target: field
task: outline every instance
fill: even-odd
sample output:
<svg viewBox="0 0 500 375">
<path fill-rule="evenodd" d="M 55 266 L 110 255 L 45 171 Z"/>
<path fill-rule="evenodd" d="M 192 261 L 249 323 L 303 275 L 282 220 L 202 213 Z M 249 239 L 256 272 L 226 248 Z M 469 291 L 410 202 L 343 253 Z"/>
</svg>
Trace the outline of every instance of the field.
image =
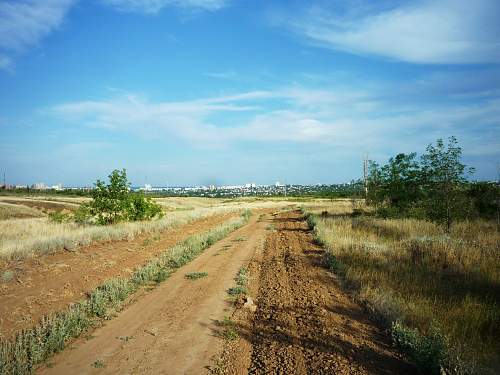
<svg viewBox="0 0 500 375">
<path fill-rule="evenodd" d="M 390 374 L 439 373 L 441 365 L 450 373 L 496 373 L 499 368 L 500 235 L 494 223 L 483 221 L 458 223 L 449 236 L 432 223 L 415 220 L 382 220 L 368 213 L 353 216 L 353 207 L 362 208 L 362 201 L 314 199 L 254 199 L 158 198 L 166 216 L 157 220 L 100 226 L 51 221 L 48 214 L 55 211 L 72 212 L 85 198 L 4 198 L 0 198 L 2 213 L 0 239 L 0 374 L 40 372 L 59 374 L 99 371 L 105 373 L 160 373 L 167 370 L 176 373 L 316 373 Z M 62 350 L 69 344 L 74 350 Z"/>
<path fill-rule="evenodd" d="M 350 290 L 389 326 L 394 322 L 400 322 L 424 334 L 432 335 L 437 331 L 446 338 L 450 359 L 450 366 L 459 368 L 462 372 L 481 373 L 496 373 L 500 368 L 500 307 L 500 234 L 495 222 L 481 221 L 456 223 L 449 235 L 443 234 L 442 228 L 426 221 L 406 219 L 380 219 L 369 216 L 351 217 L 349 205 L 330 208 L 311 210 L 310 222 L 314 228 L 316 237 L 332 254 L 331 267 L 342 276 L 346 288 Z M 427 358 L 422 352 L 413 354 L 425 356 L 419 360 L 430 362 L 436 358 Z M 404 332 L 393 327 L 393 334 L 397 336 Z"/>
</svg>

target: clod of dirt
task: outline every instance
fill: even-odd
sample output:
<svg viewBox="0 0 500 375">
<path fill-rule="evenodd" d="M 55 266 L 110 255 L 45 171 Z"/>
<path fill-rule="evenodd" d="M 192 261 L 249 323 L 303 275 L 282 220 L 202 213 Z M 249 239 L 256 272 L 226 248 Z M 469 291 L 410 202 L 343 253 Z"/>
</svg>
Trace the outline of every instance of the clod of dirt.
<svg viewBox="0 0 500 375">
<path fill-rule="evenodd" d="M 252 312 L 255 312 L 257 308 L 253 300 L 250 296 L 246 296 L 244 297 L 245 303 L 244 301 L 243 307 L 248 309 Z"/>
</svg>

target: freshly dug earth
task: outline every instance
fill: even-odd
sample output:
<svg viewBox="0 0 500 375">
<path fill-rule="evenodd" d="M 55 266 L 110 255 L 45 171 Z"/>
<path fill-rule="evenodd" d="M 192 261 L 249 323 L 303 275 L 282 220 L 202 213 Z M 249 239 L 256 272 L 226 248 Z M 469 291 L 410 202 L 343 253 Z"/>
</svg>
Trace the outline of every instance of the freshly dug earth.
<svg viewBox="0 0 500 375">
<path fill-rule="evenodd" d="M 82 338 L 72 344 L 71 350 L 66 350 L 52 358 L 38 372 L 45 374 L 83 374 L 88 373 L 111 374 L 195 374 L 206 373 L 211 358 L 220 351 L 223 341 L 220 337 L 222 333 L 224 317 L 232 308 L 228 301 L 227 289 L 234 285 L 234 278 L 239 268 L 250 260 L 258 249 L 262 249 L 265 238 L 265 221 L 253 215 L 248 224 L 206 250 L 190 263 L 179 269 L 169 278 L 147 294 L 139 296 L 114 318 L 95 330 L 88 339 Z M 185 274 L 207 272 L 205 276 L 195 280 L 188 279 Z"/>
<path fill-rule="evenodd" d="M 63 251 L 34 258 L 0 264 L 0 273 L 12 275 L 9 282 L 0 282 L 0 335 L 8 338 L 23 329 L 32 327 L 45 315 L 62 310 L 70 304 L 85 298 L 87 294 L 108 279 L 130 275 L 134 269 L 191 235 L 203 232 L 220 224 L 235 214 L 223 214 L 209 217 L 194 221 L 188 224 L 168 229 L 162 232 L 139 235 L 132 240 L 127 240 L 95 244 L 78 248 L 75 252 Z"/>
<path fill-rule="evenodd" d="M 299 210 L 278 215 L 274 220 L 275 230 L 268 235 L 262 258 L 250 265 L 251 282 L 249 288 L 251 293 L 257 293 L 255 315 L 244 309 L 236 310 L 233 316 L 241 339 L 227 344 L 218 362 L 219 366 L 214 372 L 236 374 L 246 373 L 255 374 L 410 374 L 415 373 L 414 367 L 399 356 L 385 333 L 369 320 L 367 314 L 341 290 L 337 280 L 324 266 L 324 250 L 316 244 Z"/>
</svg>

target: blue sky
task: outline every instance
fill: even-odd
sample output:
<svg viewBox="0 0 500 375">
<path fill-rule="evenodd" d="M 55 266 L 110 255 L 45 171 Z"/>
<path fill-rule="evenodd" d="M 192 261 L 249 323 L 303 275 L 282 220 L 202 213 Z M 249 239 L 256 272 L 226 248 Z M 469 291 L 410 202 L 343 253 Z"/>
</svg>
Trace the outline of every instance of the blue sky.
<svg viewBox="0 0 500 375">
<path fill-rule="evenodd" d="M 465 163 L 476 167 L 476 179 L 495 179 L 500 155 L 500 4 L 497 0 L 369 1 L 117 0 L 1 0 L 0 13 L 0 169 L 5 170 L 10 183 L 24 184 L 40 181 L 50 184 L 89 185 L 115 168 L 126 168 L 133 184 L 178 185 L 286 181 L 290 183 L 335 183 L 360 178 L 363 154 L 381 163 L 397 152 L 423 152 L 426 144 L 455 134 L 463 148 Z"/>
</svg>

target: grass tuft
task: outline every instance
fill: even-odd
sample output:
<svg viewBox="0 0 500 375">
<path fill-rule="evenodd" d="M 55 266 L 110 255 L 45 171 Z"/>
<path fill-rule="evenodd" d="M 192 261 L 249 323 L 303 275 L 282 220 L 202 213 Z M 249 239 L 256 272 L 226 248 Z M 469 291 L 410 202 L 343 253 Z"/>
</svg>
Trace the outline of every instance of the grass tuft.
<svg viewBox="0 0 500 375">
<path fill-rule="evenodd" d="M 202 278 L 208 276 L 208 273 L 206 272 L 191 272 L 185 274 L 185 278 L 192 280 L 194 280 Z"/>
</svg>

